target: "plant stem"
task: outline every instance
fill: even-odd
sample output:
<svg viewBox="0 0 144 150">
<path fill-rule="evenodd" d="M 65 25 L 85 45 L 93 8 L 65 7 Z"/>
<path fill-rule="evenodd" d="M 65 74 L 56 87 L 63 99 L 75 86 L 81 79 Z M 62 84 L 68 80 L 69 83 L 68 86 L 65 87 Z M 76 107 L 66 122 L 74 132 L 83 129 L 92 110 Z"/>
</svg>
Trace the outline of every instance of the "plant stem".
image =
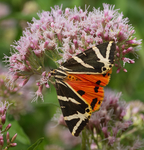
<svg viewBox="0 0 144 150">
<path fill-rule="evenodd" d="M 86 132 L 85 128 L 82 132 L 82 137 L 81 150 L 86 150 L 87 149 L 86 146 Z"/>
</svg>

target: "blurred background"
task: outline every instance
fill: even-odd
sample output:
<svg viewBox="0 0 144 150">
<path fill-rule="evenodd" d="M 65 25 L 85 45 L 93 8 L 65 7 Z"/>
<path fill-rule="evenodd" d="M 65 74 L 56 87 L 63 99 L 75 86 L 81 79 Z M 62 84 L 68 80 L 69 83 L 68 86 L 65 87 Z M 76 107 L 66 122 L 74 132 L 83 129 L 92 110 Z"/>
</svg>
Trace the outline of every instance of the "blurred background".
<svg viewBox="0 0 144 150">
<path fill-rule="evenodd" d="M 53 0 L 0 0 L 0 72 L 5 69 L 3 61 L 4 54 L 10 56 L 10 45 L 15 41 L 19 40 L 20 36 L 22 36 L 22 32 L 27 26 L 27 22 L 31 22 L 32 18 L 34 17 L 38 20 L 37 12 L 43 12 L 41 10 L 50 11 L 50 8 L 56 5 L 63 5 L 63 11 L 66 7 L 73 8 L 75 6 L 80 7 L 84 9 L 89 6 L 89 11 L 91 11 L 94 7 L 103 9 L 102 3 L 106 3 L 110 4 L 115 5 L 115 9 L 120 9 L 118 13 L 123 12 L 124 16 L 129 18 L 129 24 L 132 24 L 136 32 L 134 36 L 138 39 L 144 39 L 144 0 L 122 0 L 118 1 L 112 0 Z M 28 102 L 28 111 L 22 111 L 16 119 L 19 123 L 14 124 L 13 127 L 12 136 L 14 132 L 15 133 L 20 132 L 20 136 L 17 140 L 18 146 L 13 149 L 20 150 L 18 149 L 24 150 L 40 138 L 45 137 L 43 144 L 46 149 L 50 149 L 49 145 L 55 149 L 62 149 L 64 143 L 65 145 L 65 149 L 79 149 L 79 145 L 77 145 L 78 139 L 75 140 L 70 137 L 64 137 L 65 130 L 62 128 L 63 131 L 57 135 L 60 127 L 56 129 L 54 128 L 57 124 L 51 124 L 51 119 L 53 118 L 57 119 L 58 117 L 54 115 L 58 107 L 58 102 L 55 89 L 51 85 L 51 88 L 45 90 L 44 99 L 45 102 L 40 104 Z M 116 68 L 113 69 L 112 79 L 107 87 L 117 92 L 122 92 L 122 98 L 128 102 L 132 100 L 139 100 L 144 102 L 144 43 L 142 43 L 140 51 L 137 52 L 135 56 L 131 57 L 135 59 L 135 64 L 126 64 L 127 73 L 122 71 L 118 74 L 116 74 Z M 56 138 L 57 136 L 61 137 L 63 135 L 62 141 L 60 141 Z M 13 116 L 9 115 L 9 120 L 13 121 Z M 69 138 L 70 143 L 65 140 Z M 69 144 L 73 144 L 70 148 Z M 54 144 L 57 143 L 58 147 Z M 16 126 L 21 126 L 22 128 L 18 127 Z M 51 125 L 53 128 L 49 127 Z M 59 112 L 56 113 L 59 114 Z M 22 138 L 27 137 L 28 138 Z"/>
</svg>

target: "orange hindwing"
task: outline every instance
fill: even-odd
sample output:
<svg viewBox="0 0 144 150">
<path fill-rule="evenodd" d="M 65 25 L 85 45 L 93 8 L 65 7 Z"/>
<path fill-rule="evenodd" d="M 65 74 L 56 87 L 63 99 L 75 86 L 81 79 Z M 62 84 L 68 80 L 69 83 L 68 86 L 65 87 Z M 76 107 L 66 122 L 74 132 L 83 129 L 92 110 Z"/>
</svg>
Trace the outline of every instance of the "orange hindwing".
<svg viewBox="0 0 144 150">
<path fill-rule="evenodd" d="M 84 98 L 84 100 L 88 102 L 91 106 L 93 111 L 94 111 L 98 110 L 102 102 L 104 95 L 104 91 L 102 86 L 106 86 L 109 82 L 110 78 L 110 74 L 112 73 L 112 69 L 105 74 L 73 74 L 69 74 L 65 80 L 65 82 L 69 84 L 78 94 Z"/>
</svg>

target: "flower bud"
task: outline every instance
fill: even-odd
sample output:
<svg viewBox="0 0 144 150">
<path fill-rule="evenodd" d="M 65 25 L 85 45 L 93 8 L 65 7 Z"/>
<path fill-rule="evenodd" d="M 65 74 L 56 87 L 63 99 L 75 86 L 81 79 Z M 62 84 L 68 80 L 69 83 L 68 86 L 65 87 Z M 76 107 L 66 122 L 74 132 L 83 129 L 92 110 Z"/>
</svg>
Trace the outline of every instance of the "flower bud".
<svg viewBox="0 0 144 150">
<path fill-rule="evenodd" d="M 6 126 L 5 131 L 7 131 L 11 128 L 11 124 L 10 123 Z"/>
<path fill-rule="evenodd" d="M 4 114 L 1 118 L 2 125 L 3 124 L 5 124 L 6 119 L 6 115 Z"/>
<path fill-rule="evenodd" d="M 11 142 L 10 147 L 14 147 L 17 146 L 17 143 L 12 143 Z"/>
<path fill-rule="evenodd" d="M 16 140 L 17 134 L 17 133 L 12 137 L 11 142 L 14 142 L 15 138 Z"/>
</svg>

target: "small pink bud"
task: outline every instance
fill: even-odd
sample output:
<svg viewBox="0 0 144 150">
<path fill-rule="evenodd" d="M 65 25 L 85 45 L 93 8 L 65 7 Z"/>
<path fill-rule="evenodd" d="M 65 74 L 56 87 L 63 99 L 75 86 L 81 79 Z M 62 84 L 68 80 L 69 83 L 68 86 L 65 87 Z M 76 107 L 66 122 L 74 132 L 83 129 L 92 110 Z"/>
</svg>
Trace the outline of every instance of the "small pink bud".
<svg viewBox="0 0 144 150">
<path fill-rule="evenodd" d="M 116 44 L 116 49 L 119 53 L 120 52 L 119 48 Z"/>
<path fill-rule="evenodd" d="M 42 27 L 45 31 L 47 29 L 45 25 L 42 25 Z"/>
<path fill-rule="evenodd" d="M 36 85 L 39 86 L 40 86 L 40 82 L 37 82 Z"/>
<path fill-rule="evenodd" d="M 26 63 L 29 67 L 30 66 L 30 62 L 27 60 L 26 59 Z"/>
<path fill-rule="evenodd" d="M 83 13 L 83 10 L 81 9 L 78 11 L 81 13 Z"/>
<path fill-rule="evenodd" d="M 17 50 L 21 50 L 21 47 L 19 45 L 15 47 Z"/>
<path fill-rule="evenodd" d="M 118 53 L 115 55 L 118 57 L 120 57 L 120 54 Z"/>
<path fill-rule="evenodd" d="M 126 111 L 124 110 L 123 109 L 120 115 L 120 119 L 124 117 L 126 115 Z"/>
<path fill-rule="evenodd" d="M 0 140 L 0 144 L 3 148 L 4 142 L 4 140 Z"/>
<path fill-rule="evenodd" d="M 62 10 L 59 9 L 57 12 L 59 13 L 57 14 L 62 14 Z"/>
<path fill-rule="evenodd" d="M 11 124 L 8 124 L 5 129 L 5 131 L 7 131 L 11 128 Z"/>
<path fill-rule="evenodd" d="M 107 138 L 109 136 L 107 127 L 102 127 L 102 130 L 104 134 L 105 138 Z"/>
<path fill-rule="evenodd" d="M 17 143 L 12 143 L 11 142 L 10 147 L 14 147 L 17 146 Z"/>
<path fill-rule="evenodd" d="M 115 63 L 115 67 L 118 67 L 120 65 L 116 64 Z"/>
<path fill-rule="evenodd" d="M 48 77 L 51 77 L 51 75 L 52 74 L 48 73 Z"/>
<path fill-rule="evenodd" d="M 73 39 L 73 43 L 76 44 L 77 44 L 77 40 L 75 39 Z"/>
<path fill-rule="evenodd" d="M 119 73 L 121 69 L 122 68 L 118 68 L 116 72 L 117 73 Z"/>
<path fill-rule="evenodd" d="M 17 134 L 17 133 L 12 137 L 11 142 L 14 142 L 15 138 L 16 140 Z"/>
<path fill-rule="evenodd" d="M 13 90 L 13 92 L 17 92 L 18 90 L 18 88 L 16 86 Z"/>
<path fill-rule="evenodd" d="M 104 35 L 104 37 L 106 41 L 109 40 L 108 32 L 107 31 Z"/>
<path fill-rule="evenodd" d="M 123 49 L 125 49 L 125 45 L 123 43 L 122 48 Z"/>
<path fill-rule="evenodd" d="M 9 145 L 10 144 L 10 140 L 8 138 L 7 140 L 7 144 Z"/>
<path fill-rule="evenodd" d="M 130 60 L 131 65 L 132 64 L 136 62 L 134 60 Z"/>
<path fill-rule="evenodd" d="M 7 131 L 6 138 L 6 139 L 10 139 L 9 131 L 8 133 Z"/>
<path fill-rule="evenodd" d="M 86 43 L 90 43 L 90 39 L 85 40 L 88 42 Z"/>
<path fill-rule="evenodd" d="M 69 8 L 66 8 L 65 10 L 65 14 L 69 14 Z"/>
<path fill-rule="evenodd" d="M 44 48 L 48 48 L 47 47 L 49 43 L 49 41 L 47 39 L 44 44 Z"/>
<path fill-rule="evenodd" d="M 118 34 L 118 37 L 120 37 L 124 34 L 123 33 L 121 30 Z"/>
<path fill-rule="evenodd" d="M 2 124 L 5 124 L 6 119 L 6 115 L 4 114 L 1 118 Z"/>
<path fill-rule="evenodd" d="M 127 54 L 128 53 L 134 49 L 131 47 L 130 46 L 127 50 Z"/>
<path fill-rule="evenodd" d="M 20 58 L 23 60 L 26 60 L 26 57 L 24 55 Z"/>
<path fill-rule="evenodd" d="M 124 49 L 122 53 L 124 54 L 122 55 L 124 55 L 128 52 Z"/>
<path fill-rule="evenodd" d="M 131 30 L 130 34 L 131 32 L 131 35 L 135 33 L 135 30 Z"/>
<path fill-rule="evenodd" d="M 35 54 L 37 57 L 41 57 L 43 52 L 42 50 L 33 50 Z"/>
<path fill-rule="evenodd" d="M 40 24 L 35 24 L 35 25 L 38 30 L 40 26 L 38 25 Z"/>
<path fill-rule="evenodd" d="M 48 83 L 45 84 L 46 88 L 49 88 L 50 87 Z"/>
<path fill-rule="evenodd" d="M 124 68 L 123 71 L 126 72 L 128 71 Z"/>
<path fill-rule="evenodd" d="M 129 44 L 135 44 L 136 42 L 136 40 L 130 40 L 126 42 Z"/>
<path fill-rule="evenodd" d="M 44 76 L 45 78 L 46 74 L 46 72 L 45 70 L 42 74 L 42 76 Z"/>
<path fill-rule="evenodd" d="M 51 25 L 51 27 L 54 27 L 54 22 L 52 22 Z"/>
</svg>

